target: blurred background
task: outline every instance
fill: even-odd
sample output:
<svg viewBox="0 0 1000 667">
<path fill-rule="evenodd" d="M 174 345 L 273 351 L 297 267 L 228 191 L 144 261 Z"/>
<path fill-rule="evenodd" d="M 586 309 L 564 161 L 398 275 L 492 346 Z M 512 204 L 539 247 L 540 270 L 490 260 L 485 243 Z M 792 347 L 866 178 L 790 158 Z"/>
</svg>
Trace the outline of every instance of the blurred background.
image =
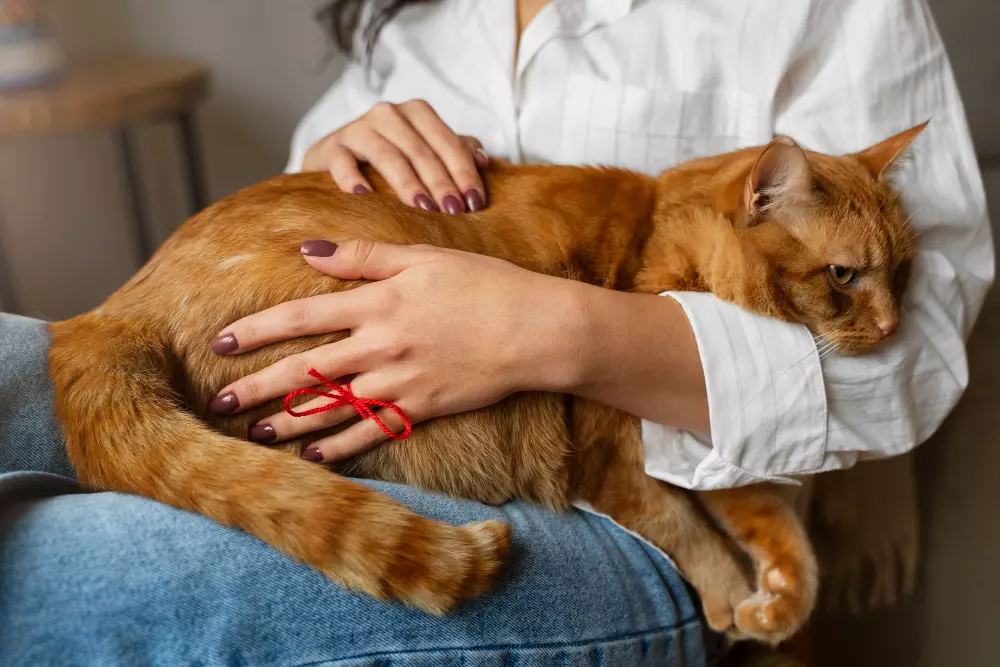
<svg viewBox="0 0 1000 667">
<path fill-rule="evenodd" d="M 212 94 L 197 112 L 211 200 L 283 170 L 294 124 L 336 77 L 340 69 L 313 17 L 319 0 L 49 0 L 54 27 L 69 61 L 107 54 L 177 54 L 202 60 L 212 69 Z M 1000 375 L 1000 300 L 993 290 L 971 343 L 972 388 L 944 429 L 919 452 L 924 555 L 918 595 L 897 609 L 858 618 L 816 618 L 821 664 L 942 666 L 947 665 L 1000 665 L 1000 643 L 997 639 L 1000 592 Z M 0 138 L 0 229 L 24 314 L 62 319 L 93 307 L 131 276 L 141 263 L 116 138 L 106 130 Z M 989 157 L 984 174 L 996 232 L 1000 208 L 1000 7 L 997 0 L 930 0 L 954 66 L 979 154 Z M 189 212 L 176 126 L 153 123 L 136 130 L 141 185 L 156 238 L 161 241 Z"/>
</svg>

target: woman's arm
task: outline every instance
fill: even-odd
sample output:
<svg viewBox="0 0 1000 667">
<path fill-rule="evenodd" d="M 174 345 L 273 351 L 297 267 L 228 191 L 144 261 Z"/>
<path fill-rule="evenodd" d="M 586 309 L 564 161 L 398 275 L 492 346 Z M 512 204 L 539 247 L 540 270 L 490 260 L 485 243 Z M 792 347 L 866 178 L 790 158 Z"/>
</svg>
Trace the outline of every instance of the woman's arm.
<svg viewBox="0 0 1000 667">
<path fill-rule="evenodd" d="M 774 103 L 777 131 L 795 135 L 813 149 L 838 151 L 868 145 L 902 127 L 933 117 L 923 142 L 935 159 L 918 160 L 918 173 L 905 192 L 913 203 L 922 249 L 896 341 L 878 353 L 858 358 L 819 355 L 806 328 L 756 316 L 707 294 L 679 293 L 673 299 L 611 294 L 514 269 L 485 271 L 491 259 L 426 249 L 396 249 L 397 260 L 383 281 L 354 291 L 376 305 L 356 305 L 361 296 L 332 295 L 255 315 L 246 330 L 270 323 L 272 340 L 306 333 L 287 322 L 308 321 L 323 331 L 348 328 L 385 334 L 368 350 L 358 342 L 274 367 L 233 386 L 245 406 L 309 383 L 303 372 L 308 363 L 336 357 L 341 375 L 359 371 L 358 393 L 396 401 L 418 420 L 479 407 L 521 388 L 569 391 L 620 407 L 642 417 L 648 473 L 685 487 L 717 488 L 852 465 L 861 456 L 889 455 L 908 450 L 930 435 L 957 400 L 968 381 L 963 342 L 994 274 L 983 193 L 954 80 L 933 26 L 920 0 L 881 0 L 837 7 L 818 2 L 802 30 L 803 42 Z M 365 421 L 320 445 L 327 456 L 339 457 L 373 445 L 382 434 Z M 291 437 L 291 429 L 312 430 L 329 424 L 277 415 L 261 424 L 274 428 L 269 437 Z M 326 314 L 347 308 L 356 306 L 353 321 Z M 409 320 L 385 316 L 416 303 Z M 419 289 L 428 265 L 435 280 Z M 334 411 L 326 416 L 345 420 L 350 414 Z M 846 131 L 858 145 L 844 145 Z"/>
<path fill-rule="evenodd" d="M 647 421 L 643 426 L 648 474 L 691 488 L 716 488 L 853 466 L 858 459 L 897 455 L 916 447 L 936 430 L 969 383 L 965 342 L 994 274 L 994 261 L 983 189 L 956 83 L 939 36 L 923 0 L 856 0 L 838 3 L 815 2 L 773 101 L 775 133 L 788 134 L 812 150 L 843 153 L 866 147 L 901 129 L 932 119 L 915 145 L 915 157 L 899 175 L 898 181 L 918 237 L 918 256 L 902 308 L 901 328 L 889 344 L 865 356 L 819 355 L 806 328 L 754 315 L 706 294 L 678 293 L 694 328 L 705 369 L 711 419 L 711 440 Z"/>
<path fill-rule="evenodd" d="M 220 336 L 228 353 L 241 353 L 280 339 L 350 329 L 353 337 L 287 359 L 224 388 L 219 394 L 235 392 L 242 410 L 314 382 L 306 373 L 314 367 L 329 378 L 357 374 L 351 385 L 356 394 L 395 402 L 414 422 L 482 407 L 517 391 L 540 390 L 573 393 L 609 404 L 636 415 L 693 429 L 705 429 L 709 418 L 697 348 L 681 306 L 671 298 L 621 293 L 527 271 L 504 261 L 469 253 L 422 246 L 401 246 L 355 241 L 337 247 L 323 240 L 303 243 L 304 256 L 313 267 L 339 278 L 377 280 L 354 290 L 289 302 L 232 323 Z M 355 414 L 349 407 L 298 419 L 281 412 L 260 422 L 254 432 L 261 441 L 283 440 L 344 421 Z M 349 457 L 387 438 L 375 423 L 366 420 L 319 442 L 308 456 L 332 460 Z M 394 430 L 402 425 L 391 412 L 382 416 Z"/>
</svg>

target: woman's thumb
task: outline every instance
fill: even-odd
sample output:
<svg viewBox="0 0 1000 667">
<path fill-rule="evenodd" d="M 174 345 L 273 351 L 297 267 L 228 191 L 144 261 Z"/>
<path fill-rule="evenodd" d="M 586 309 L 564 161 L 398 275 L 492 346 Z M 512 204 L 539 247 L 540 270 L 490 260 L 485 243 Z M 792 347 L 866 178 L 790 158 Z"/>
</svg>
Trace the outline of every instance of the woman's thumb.
<svg viewBox="0 0 1000 667">
<path fill-rule="evenodd" d="M 310 265 L 319 270 L 334 277 L 350 280 L 360 279 L 373 280 L 382 280 L 392 277 L 420 260 L 422 250 L 416 247 L 390 244 L 361 239 L 348 241 L 339 244 L 324 240 L 309 240 L 301 242 L 300 251 Z"/>
</svg>

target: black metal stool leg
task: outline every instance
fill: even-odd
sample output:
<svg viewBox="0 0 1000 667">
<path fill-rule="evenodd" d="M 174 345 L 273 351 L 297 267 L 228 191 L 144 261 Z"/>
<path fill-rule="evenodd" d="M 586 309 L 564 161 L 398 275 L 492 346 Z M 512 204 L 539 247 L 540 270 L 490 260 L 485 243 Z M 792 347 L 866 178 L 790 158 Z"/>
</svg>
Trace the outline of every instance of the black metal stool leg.
<svg viewBox="0 0 1000 667">
<path fill-rule="evenodd" d="M 135 226 L 141 261 L 145 263 L 150 257 L 156 248 L 142 196 L 140 178 L 138 170 L 138 159 L 133 142 L 127 127 L 121 125 L 118 129 L 119 146 L 125 175 L 129 205 Z"/>
<path fill-rule="evenodd" d="M 4 233 L 4 221 L 2 215 L 0 215 L 0 312 L 16 313 L 20 312 L 21 305 L 19 302 L 18 295 L 14 286 L 14 280 L 10 262 L 6 250 L 3 237 Z"/>
<path fill-rule="evenodd" d="M 185 112 L 178 117 L 182 141 L 183 157 L 189 192 L 192 214 L 199 212 L 208 205 L 208 198 L 206 181 L 203 166 L 201 149 L 197 130 L 192 112 Z"/>
<path fill-rule="evenodd" d="M 6 253 L 2 238 L 0 238 L 0 312 L 16 313 L 20 311 L 20 306 L 17 293 L 14 287 L 13 277 L 9 260 Z M 3 227 L 3 220 L 0 218 L 0 227 Z"/>
</svg>

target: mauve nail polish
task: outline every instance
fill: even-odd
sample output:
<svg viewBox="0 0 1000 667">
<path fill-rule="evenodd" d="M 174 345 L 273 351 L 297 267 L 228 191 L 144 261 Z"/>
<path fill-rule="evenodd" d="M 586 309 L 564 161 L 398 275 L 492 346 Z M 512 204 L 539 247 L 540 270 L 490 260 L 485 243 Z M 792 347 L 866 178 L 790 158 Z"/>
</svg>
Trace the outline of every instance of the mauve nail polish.
<svg viewBox="0 0 1000 667">
<path fill-rule="evenodd" d="M 323 455 L 315 445 L 311 445 L 304 450 L 300 455 L 302 459 L 313 462 L 323 462 Z"/>
<path fill-rule="evenodd" d="M 463 206 L 460 200 L 456 196 L 448 194 L 443 200 L 443 206 L 445 211 L 450 214 L 455 214 L 464 212 Z"/>
<path fill-rule="evenodd" d="M 238 350 L 239 344 L 234 334 L 225 334 L 219 336 L 212 341 L 211 348 L 216 354 L 227 354 Z"/>
<path fill-rule="evenodd" d="M 371 190 L 362 184 L 359 184 L 353 187 L 352 193 L 356 194 L 370 194 Z"/>
<path fill-rule="evenodd" d="M 268 443 L 277 439 L 276 433 L 274 427 L 268 424 L 256 425 L 251 428 L 249 432 L 249 438 L 252 442 L 259 443 Z"/>
<path fill-rule="evenodd" d="M 321 257 L 329 257 L 333 255 L 337 249 L 337 244 L 326 240 L 309 240 L 301 242 L 300 251 L 304 256 Z"/>
<path fill-rule="evenodd" d="M 232 391 L 223 395 L 218 396 L 212 400 L 209 406 L 209 410 L 216 415 L 229 415 L 236 411 L 239 407 L 239 401 L 237 396 Z"/>
<path fill-rule="evenodd" d="M 483 203 L 483 197 L 477 189 L 469 189 L 464 195 L 467 207 L 470 212 L 476 212 L 480 211 L 484 208 Z"/>
<path fill-rule="evenodd" d="M 424 210 L 434 212 L 439 212 L 440 210 L 436 203 L 425 193 L 419 193 L 414 198 L 414 204 Z"/>
</svg>

